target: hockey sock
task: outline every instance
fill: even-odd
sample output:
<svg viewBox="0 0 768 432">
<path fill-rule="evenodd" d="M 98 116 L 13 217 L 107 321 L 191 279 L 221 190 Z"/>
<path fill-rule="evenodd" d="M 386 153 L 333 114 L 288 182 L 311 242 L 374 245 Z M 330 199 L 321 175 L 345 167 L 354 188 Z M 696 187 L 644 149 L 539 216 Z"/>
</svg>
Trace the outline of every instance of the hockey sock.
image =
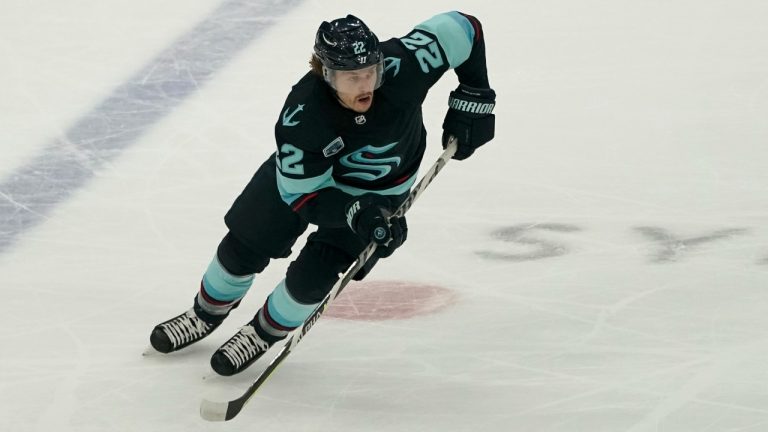
<svg viewBox="0 0 768 432">
<path fill-rule="evenodd" d="M 200 307 L 206 312 L 213 315 L 226 315 L 245 295 L 250 288 L 254 279 L 254 275 L 237 276 L 230 273 L 223 267 L 215 255 L 202 278 L 200 291 L 197 298 Z"/>
<path fill-rule="evenodd" d="M 293 298 L 288 290 L 284 279 L 280 282 L 267 299 L 264 305 L 258 312 L 256 316 L 258 323 L 257 329 L 262 337 L 271 339 L 272 344 L 275 340 L 283 339 L 292 330 L 302 325 L 306 318 L 312 313 L 319 303 L 311 304 L 304 304 L 297 301 Z"/>
</svg>

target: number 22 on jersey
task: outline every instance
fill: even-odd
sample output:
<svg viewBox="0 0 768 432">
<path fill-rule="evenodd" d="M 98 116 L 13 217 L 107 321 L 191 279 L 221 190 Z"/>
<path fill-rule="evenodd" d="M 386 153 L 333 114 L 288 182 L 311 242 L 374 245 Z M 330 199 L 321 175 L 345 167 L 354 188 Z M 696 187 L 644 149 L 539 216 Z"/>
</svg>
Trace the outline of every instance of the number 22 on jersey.
<svg viewBox="0 0 768 432">
<path fill-rule="evenodd" d="M 423 72 L 428 73 L 431 69 L 436 69 L 442 66 L 444 62 L 436 41 L 430 37 L 423 33 L 416 31 L 400 39 L 405 47 L 412 51 L 419 62 Z"/>
</svg>

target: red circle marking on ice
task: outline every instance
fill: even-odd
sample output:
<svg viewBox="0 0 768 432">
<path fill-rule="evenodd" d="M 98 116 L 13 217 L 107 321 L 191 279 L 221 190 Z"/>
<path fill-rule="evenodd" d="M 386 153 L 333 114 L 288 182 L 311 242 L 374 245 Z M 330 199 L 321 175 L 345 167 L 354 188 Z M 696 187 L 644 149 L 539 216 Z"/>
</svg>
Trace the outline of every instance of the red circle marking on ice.
<svg viewBox="0 0 768 432">
<path fill-rule="evenodd" d="M 325 313 L 326 316 L 340 319 L 369 321 L 403 319 L 434 313 L 444 309 L 456 302 L 456 296 L 452 291 L 440 286 L 404 281 L 372 281 L 368 282 L 351 282 L 330 305 Z"/>
</svg>

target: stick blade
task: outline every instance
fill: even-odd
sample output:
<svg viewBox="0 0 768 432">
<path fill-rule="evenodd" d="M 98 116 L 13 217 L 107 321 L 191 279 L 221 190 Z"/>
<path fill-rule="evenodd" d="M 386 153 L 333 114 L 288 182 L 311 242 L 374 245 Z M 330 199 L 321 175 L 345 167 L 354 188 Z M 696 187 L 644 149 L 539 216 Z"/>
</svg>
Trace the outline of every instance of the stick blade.
<svg viewBox="0 0 768 432">
<path fill-rule="evenodd" d="M 216 402 L 205 399 L 203 399 L 200 406 L 200 416 L 205 420 L 213 422 L 220 422 L 228 420 L 227 416 L 227 412 L 229 404 L 228 402 Z"/>
</svg>

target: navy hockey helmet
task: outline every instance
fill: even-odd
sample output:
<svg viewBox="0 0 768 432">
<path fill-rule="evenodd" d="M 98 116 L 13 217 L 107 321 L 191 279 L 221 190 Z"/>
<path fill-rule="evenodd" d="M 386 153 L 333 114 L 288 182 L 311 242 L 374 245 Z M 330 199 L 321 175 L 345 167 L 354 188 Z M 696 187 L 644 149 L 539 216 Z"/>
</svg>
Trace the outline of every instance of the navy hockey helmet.
<svg viewBox="0 0 768 432">
<path fill-rule="evenodd" d="M 379 40 L 363 21 L 352 15 L 348 15 L 344 18 L 340 18 L 329 22 L 322 22 L 316 34 L 314 52 L 325 68 L 336 70 L 354 70 L 378 64 L 383 60 L 379 45 Z"/>
</svg>

